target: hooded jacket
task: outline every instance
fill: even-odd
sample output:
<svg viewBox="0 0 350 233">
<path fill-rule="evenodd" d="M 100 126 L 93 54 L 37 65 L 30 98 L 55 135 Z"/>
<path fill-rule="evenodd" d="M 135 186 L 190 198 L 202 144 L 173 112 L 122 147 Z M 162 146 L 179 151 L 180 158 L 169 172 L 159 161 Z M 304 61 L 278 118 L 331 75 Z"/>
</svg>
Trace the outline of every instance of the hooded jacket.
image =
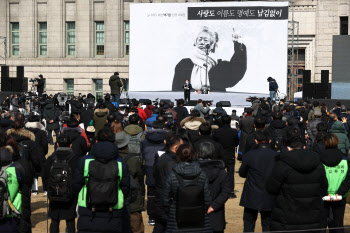
<svg viewBox="0 0 350 233">
<path fill-rule="evenodd" d="M 327 195 L 328 184 L 324 167 L 315 153 L 301 149 L 296 149 L 283 153 L 280 155 L 270 177 L 267 181 L 266 186 L 266 190 L 273 195 L 277 195 L 275 206 L 272 211 L 271 220 L 271 231 L 277 231 L 303 230 L 312 229 L 320 229 L 322 220 L 321 211 L 322 207 L 321 202 L 321 197 Z"/>
<path fill-rule="evenodd" d="M 73 177 L 72 185 L 73 193 L 77 196 L 85 184 L 84 169 L 86 159 L 98 159 L 107 162 L 111 160 L 115 160 L 122 163 L 122 178 L 119 184 L 124 196 L 127 197 L 129 193 L 130 181 L 130 175 L 127 166 L 118 155 L 118 149 L 117 145 L 111 142 L 106 141 L 102 141 L 94 145 L 89 154 L 81 158 L 79 161 Z M 77 226 L 78 231 L 82 233 L 89 232 L 114 232 L 121 233 L 126 231 L 122 230 L 126 228 L 124 226 L 125 222 L 123 220 L 125 212 L 125 208 L 117 210 L 112 210 L 112 215 L 108 212 L 102 212 L 96 211 L 94 215 L 91 210 L 87 208 L 79 206 L 78 210 L 79 216 L 79 220 Z"/>
<path fill-rule="evenodd" d="M 177 164 L 173 167 L 171 172 L 168 176 L 164 184 L 163 191 L 163 204 L 166 209 L 169 209 L 166 232 L 172 232 L 178 230 L 176 218 L 176 200 L 177 194 L 180 184 L 175 174 L 175 173 L 183 178 L 185 185 L 191 183 L 194 178 L 199 177 L 197 184 L 204 187 L 204 201 L 205 211 L 206 213 L 211 201 L 211 196 L 209 188 L 209 184 L 207 175 L 202 171 L 198 162 L 192 162 L 190 163 L 186 162 L 182 162 Z M 210 222 L 207 214 L 205 214 L 205 221 L 203 229 L 198 229 L 198 232 L 212 232 Z"/>
<path fill-rule="evenodd" d="M 135 136 L 141 133 L 142 131 L 143 133 L 143 129 L 140 126 L 132 124 L 129 125 L 125 127 L 123 132 L 128 135 L 133 136 Z M 143 136 L 142 134 L 141 139 L 144 140 L 145 136 L 144 134 Z"/>
<path fill-rule="evenodd" d="M 206 122 L 204 118 L 202 117 L 194 117 L 190 116 L 188 117 L 187 117 L 180 122 L 180 126 L 186 129 L 191 130 L 199 130 L 199 127 L 201 124 Z"/>
<path fill-rule="evenodd" d="M 146 186 L 153 186 L 155 185 L 155 181 L 153 175 L 153 165 L 154 167 L 156 153 L 164 148 L 165 144 L 164 143 L 164 136 L 166 132 L 165 130 L 161 129 L 152 129 L 145 131 L 145 140 L 143 140 L 142 145 L 142 155 L 145 162 Z"/>
<path fill-rule="evenodd" d="M 59 129 L 59 114 L 56 108 L 55 108 L 53 103 L 50 103 L 45 106 L 43 113 L 43 117 L 46 121 L 46 129 L 49 130 L 54 130 Z M 53 121 L 51 124 L 50 121 L 53 120 Z"/>
<path fill-rule="evenodd" d="M 46 133 L 45 128 L 40 122 L 28 122 L 25 124 L 25 128 L 29 131 L 32 132 L 35 136 L 35 141 L 41 151 L 44 156 L 48 153 L 48 141 Z"/>
<path fill-rule="evenodd" d="M 33 176 L 36 174 L 40 174 L 42 166 L 42 163 L 43 165 L 45 161 L 44 158 L 45 158 L 35 142 L 35 135 L 31 132 L 27 130 L 23 129 L 17 129 L 19 130 L 14 129 L 10 129 L 6 131 L 7 135 L 12 135 L 17 142 L 18 143 L 22 143 L 27 146 L 28 150 L 28 158 L 31 170 L 31 174 L 29 175 Z"/>
<path fill-rule="evenodd" d="M 119 77 L 120 76 L 114 75 L 112 75 L 109 80 L 109 84 L 111 89 L 111 94 L 121 94 L 120 89 L 123 85 Z"/>
<path fill-rule="evenodd" d="M 109 114 L 109 109 L 105 108 L 103 109 L 96 109 L 94 112 L 93 120 L 94 124 L 95 132 L 95 136 L 97 136 L 99 130 L 103 128 L 106 123 L 107 118 Z"/>
<path fill-rule="evenodd" d="M 230 196 L 230 194 L 234 187 L 233 183 L 230 180 L 225 170 L 225 167 L 223 162 L 219 160 L 199 160 L 200 167 L 206 174 L 208 178 L 210 191 L 212 200 L 210 205 L 214 208 L 214 212 L 210 213 L 209 217 L 211 225 L 214 231 L 224 231 L 226 223 L 225 216 L 225 204 Z"/>
<path fill-rule="evenodd" d="M 339 139 L 338 148 L 339 149 L 341 150 L 343 154 L 347 154 L 350 148 L 350 144 L 349 140 L 347 136 L 347 133 L 344 126 L 342 122 L 338 121 L 334 122 L 334 123 L 329 131 L 330 133 L 334 133 L 338 138 Z"/>
<path fill-rule="evenodd" d="M 344 180 L 342 181 L 340 186 L 336 192 L 336 194 L 343 196 L 349 191 L 350 187 L 350 170 L 349 161 L 346 156 L 344 156 L 342 152 L 339 149 L 335 148 L 330 148 L 332 149 L 327 149 L 321 154 L 320 155 L 320 160 L 325 166 L 334 168 L 338 166 L 342 160 L 346 160 L 348 165 L 348 168 L 347 173 Z M 338 169 L 339 175 L 343 175 L 340 173 L 344 170 L 340 168 Z M 329 179 L 328 181 L 329 187 L 332 186 Z M 326 168 L 326 175 L 327 173 L 328 172 Z"/>
</svg>

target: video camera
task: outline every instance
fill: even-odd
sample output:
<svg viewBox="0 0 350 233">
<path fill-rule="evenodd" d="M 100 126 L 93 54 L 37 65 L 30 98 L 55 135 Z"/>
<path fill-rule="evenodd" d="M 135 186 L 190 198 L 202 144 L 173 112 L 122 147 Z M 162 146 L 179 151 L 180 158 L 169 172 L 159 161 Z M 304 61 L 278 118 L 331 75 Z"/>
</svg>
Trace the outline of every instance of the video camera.
<svg viewBox="0 0 350 233">
<path fill-rule="evenodd" d="M 59 93 L 57 97 L 58 105 L 61 107 L 65 107 L 66 105 L 66 103 L 68 99 L 68 95 L 65 93 Z"/>
<path fill-rule="evenodd" d="M 41 79 L 37 78 L 33 78 L 35 79 L 32 78 L 28 81 L 33 83 L 36 82 L 37 82 Z"/>
</svg>

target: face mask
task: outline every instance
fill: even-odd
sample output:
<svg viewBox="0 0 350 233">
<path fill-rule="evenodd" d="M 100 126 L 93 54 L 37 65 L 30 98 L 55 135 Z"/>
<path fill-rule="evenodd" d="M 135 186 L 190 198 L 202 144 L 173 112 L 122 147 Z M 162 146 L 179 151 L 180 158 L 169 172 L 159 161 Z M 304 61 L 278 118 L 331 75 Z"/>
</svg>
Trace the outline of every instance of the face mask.
<svg viewBox="0 0 350 233">
<path fill-rule="evenodd" d="M 187 84 L 190 82 L 186 81 L 186 85 Z"/>
<path fill-rule="evenodd" d="M 125 111 L 120 111 L 121 114 L 124 115 Z"/>
<path fill-rule="evenodd" d="M 128 116 L 132 115 L 133 114 L 129 113 Z"/>
</svg>

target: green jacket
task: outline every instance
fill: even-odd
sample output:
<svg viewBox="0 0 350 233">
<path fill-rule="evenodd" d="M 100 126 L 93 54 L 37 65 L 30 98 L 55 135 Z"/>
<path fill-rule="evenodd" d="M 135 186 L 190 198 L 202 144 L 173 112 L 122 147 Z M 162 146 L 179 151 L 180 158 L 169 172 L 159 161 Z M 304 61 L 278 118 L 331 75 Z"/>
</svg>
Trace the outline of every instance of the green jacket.
<svg viewBox="0 0 350 233">
<path fill-rule="evenodd" d="M 349 140 L 347 136 L 347 133 L 344 126 L 342 122 L 338 121 L 334 122 L 334 123 L 329 131 L 330 133 L 334 133 L 338 138 L 339 139 L 338 148 L 339 149 L 341 150 L 343 154 L 347 154 L 347 153 L 350 148 L 350 144 Z"/>
<path fill-rule="evenodd" d="M 121 93 L 120 89 L 123 85 L 119 77 L 120 76 L 114 75 L 112 75 L 109 80 L 109 84 L 111 89 L 111 94 L 119 94 Z"/>
<path fill-rule="evenodd" d="M 137 156 L 133 156 L 129 157 L 128 156 L 128 152 L 124 150 L 119 150 L 119 154 L 127 164 L 128 165 L 128 169 L 135 182 L 137 186 L 137 197 L 135 201 L 131 203 L 130 204 L 131 213 L 135 212 L 144 211 L 145 209 L 145 191 L 144 178 L 144 174 L 143 170 L 141 166 L 142 164 L 140 160 L 141 158 Z M 125 159 L 128 157 L 127 162 Z"/>
</svg>

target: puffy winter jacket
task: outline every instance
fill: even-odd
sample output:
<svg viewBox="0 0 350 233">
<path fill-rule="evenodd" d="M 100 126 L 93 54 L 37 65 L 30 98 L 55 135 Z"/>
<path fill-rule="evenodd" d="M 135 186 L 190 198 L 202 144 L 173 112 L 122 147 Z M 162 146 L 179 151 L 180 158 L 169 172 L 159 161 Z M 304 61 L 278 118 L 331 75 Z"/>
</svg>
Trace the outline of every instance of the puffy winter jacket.
<svg viewBox="0 0 350 233">
<path fill-rule="evenodd" d="M 347 136 L 347 133 L 344 126 L 342 122 L 338 121 L 334 122 L 334 123 L 329 131 L 330 133 L 334 133 L 338 138 L 339 139 L 338 148 L 339 149 L 341 150 L 343 154 L 347 154 L 350 148 L 350 145 L 349 140 Z"/>
</svg>

